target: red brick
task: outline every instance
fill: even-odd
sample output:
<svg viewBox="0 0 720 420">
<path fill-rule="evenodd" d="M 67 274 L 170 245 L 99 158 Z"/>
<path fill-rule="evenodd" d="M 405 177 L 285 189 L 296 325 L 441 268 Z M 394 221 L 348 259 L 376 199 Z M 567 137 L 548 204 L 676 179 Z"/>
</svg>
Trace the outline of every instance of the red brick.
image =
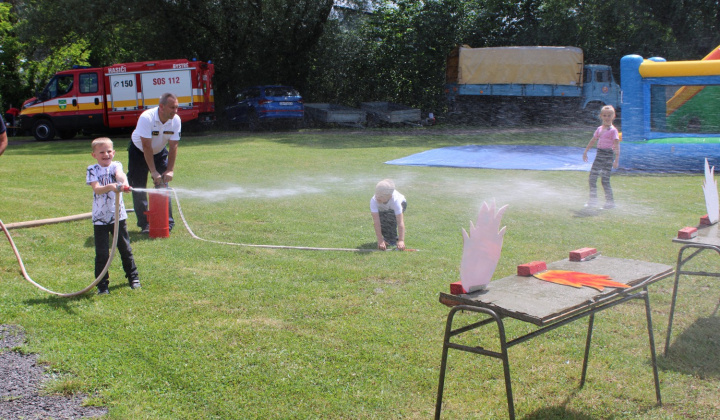
<svg viewBox="0 0 720 420">
<path fill-rule="evenodd" d="M 461 281 L 459 281 L 450 284 L 450 293 L 454 295 L 464 294 L 466 293 L 464 290 L 462 286 Z"/>
<path fill-rule="evenodd" d="M 711 225 L 711 223 L 708 215 L 706 214 L 700 218 L 700 224 L 703 225 Z"/>
<path fill-rule="evenodd" d="M 534 261 L 529 263 L 528 263 L 517 266 L 517 275 L 522 276 L 531 276 L 536 273 L 543 271 L 547 269 L 546 263 L 543 261 Z"/>
<path fill-rule="evenodd" d="M 693 227 L 686 227 L 684 228 L 679 230 L 677 235 L 678 239 L 691 239 L 696 237 L 697 235 L 697 228 Z"/>
<path fill-rule="evenodd" d="M 573 251 L 570 251 L 569 256 L 569 261 L 581 261 L 590 256 L 597 253 L 597 249 L 595 248 L 586 247 L 584 248 L 577 249 Z"/>
</svg>

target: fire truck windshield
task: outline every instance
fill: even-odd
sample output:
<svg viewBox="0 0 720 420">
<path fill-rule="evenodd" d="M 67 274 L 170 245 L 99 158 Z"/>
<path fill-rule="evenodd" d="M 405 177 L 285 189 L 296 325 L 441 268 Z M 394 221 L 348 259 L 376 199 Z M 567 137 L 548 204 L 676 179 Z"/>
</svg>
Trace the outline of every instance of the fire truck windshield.
<svg viewBox="0 0 720 420">
<path fill-rule="evenodd" d="M 39 97 L 40 100 L 48 100 L 68 93 L 72 90 L 73 80 L 73 75 L 56 75 L 47 85 Z"/>
</svg>

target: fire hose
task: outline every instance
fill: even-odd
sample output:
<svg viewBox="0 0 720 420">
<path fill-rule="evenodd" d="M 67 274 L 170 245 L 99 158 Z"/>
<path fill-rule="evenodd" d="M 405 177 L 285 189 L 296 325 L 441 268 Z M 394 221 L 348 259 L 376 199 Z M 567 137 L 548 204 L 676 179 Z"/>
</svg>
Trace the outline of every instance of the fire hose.
<svg viewBox="0 0 720 420">
<path fill-rule="evenodd" d="M 0 227 L 5 234 L 9 242 L 18 261 L 23 277 L 29 282 L 41 290 L 54 295 L 67 298 L 81 295 L 92 289 L 100 282 L 107 272 L 116 253 L 119 227 L 120 200 L 116 198 L 115 203 L 113 241 L 110 254 L 107 263 L 97 278 L 89 285 L 82 290 L 70 293 L 62 293 L 54 291 L 44 287 L 33 280 L 26 271 L 23 261 L 7 228 L 0 219 Z M 121 193 L 119 188 L 118 193 Z"/>
<path fill-rule="evenodd" d="M 270 245 L 250 244 L 226 242 L 206 239 L 197 236 L 192 230 L 187 222 L 182 210 L 176 191 L 171 188 L 167 188 L 173 193 L 178 209 L 178 211 L 185 227 L 191 236 L 195 239 L 207 242 L 225 245 L 262 248 L 279 249 L 311 250 L 318 251 L 335 251 L 358 252 L 372 252 L 379 251 L 376 249 L 343 248 L 330 248 L 316 247 L 298 246 L 276 245 Z"/>
<path fill-rule="evenodd" d="M 107 262 L 101 273 L 91 284 L 79 291 L 68 293 L 61 293 L 46 288 L 36 282 L 28 275 L 21 257 L 7 228 L 0 219 L 0 227 L 5 234 L 10 244 L 17 259 L 23 276 L 27 281 L 41 290 L 60 297 L 74 297 L 85 293 L 96 286 L 107 272 L 114 258 L 117 248 L 118 233 L 119 227 L 120 200 L 115 199 L 115 218 L 111 251 Z M 165 189 L 172 192 L 180 215 L 183 223 L 188 232 L 194 239 L 216 244 L 249 247 L 276 249 L 284 249 L 326 251 L 365 252 L 374 252 L 378 249 L 342 248 L 311 247 L 303 246 L 273 245 L 249 244 L 211 240 L 199 237 L 192 230 L 183 213 L 179 199 L 175 190 L 170 187 Z M 85 214 L 65 218 L 61 221 L 71 221 L 86 218 Z M 27 223 L 18 223 L 13 227 L 27 227 L 32 224 Z M 48 223 L 57 222 L 58 219 L 44 221 Z M 156 190 L 152 193 L 166 194 Z M 405 251 L 417 251 L 414 249 L 405 249 Z"/>
</svg>

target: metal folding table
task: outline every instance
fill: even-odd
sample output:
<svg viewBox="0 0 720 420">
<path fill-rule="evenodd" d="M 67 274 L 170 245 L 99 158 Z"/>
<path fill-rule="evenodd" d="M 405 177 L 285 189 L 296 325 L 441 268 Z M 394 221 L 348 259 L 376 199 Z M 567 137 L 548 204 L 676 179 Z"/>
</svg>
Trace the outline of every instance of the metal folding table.
<svg viewBox="0 0 720 420">
<path fill-rule="evenodd" d="M 503 360 L 506 393 L 510 419 L 515 418 L 508 353 L 509 348 L 584 317 L 589 317 L 580 387 L 584 387 L 595 314 L 634 299 L 643 299 L 645 304 L 650 350 L 657 402 L 661 405 L 661 398 L 649 299 L 647 286 L 672 274 L 674 268 L 662 264 L 600 256 L 587 261 L 574 262 L 567 259 L 548 264 L 547 269 L 573 271 L 610 276 L 614 281 L 629 285 L 631 288 L 606 288 L 602 291 L 587 287 L 578 288 L 551 283 L 531 277 L 509 276 L 492 282 L 483 290 L 462 295 L 440 294 L 440 302 L 451 307 L 446 323 L 436 403 L 435 418 L 440 419 L 448 353 L 450 348 Z M 452 338 L 490 324 L 496 324 L 499 338 L 499 351 L 453 342 Z M 505 331 L 504 321 L 506 317 L 533 324 L 539 327 L 530 333 L 508 340 Z M 482 320 L 453 329 L 453 322 L 456 314 L 462 311 L 477 314 Z"/>
<path fill-rule="evenodd" d="M 717 223 L 712 225 L 701 225 L 697 227 L 698 233 L 696 237 L 691 239 L 681 239 L 677 237 L 672 241 L 683 244 L 678 254 L 675 272 L 675 278 L 673 290 L 671 307 L 669 317 L 664 354 L 666 357 L 669 349 L 671 338 L 672 328 L 680 275 L 693 275 L 711 277 L 720 277 L 720 272 L 691 271 L 683 270 L 683 266 L 705 250 L 711 250 L 720 254 L 720 234 Z M 686 258 L 685 254 L 686 251 L 692 251 Z"/>
</svg>

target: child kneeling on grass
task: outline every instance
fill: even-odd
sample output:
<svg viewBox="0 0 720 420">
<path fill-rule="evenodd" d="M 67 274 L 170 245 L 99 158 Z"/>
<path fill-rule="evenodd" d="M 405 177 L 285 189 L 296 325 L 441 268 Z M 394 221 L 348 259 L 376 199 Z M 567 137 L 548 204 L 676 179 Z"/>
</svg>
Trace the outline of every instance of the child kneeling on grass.
<svg viewBox="0 0 720 420">
<path fill-rule="evenodd" d="M 386 250 L 388 245 L 392 246 L 396 245 L 398 250 L 405 250 L 405 227 L 403 214 L 407 206 L 405 198 L 402 194 L 395 190 L 395 186 L 392 180 L 386 179 L 379 182 L 376 186 L 375 194 L 370 201 L 370 209 L 373 220 L 379 250 Z"/>
<path fill-rule="evenodd" d="M 126 224 L 127 216 L 122 196 L 118 191 L 128 186 L 127 178 L 123 170 L 122 163 L 113 160 L 115 153 L 112 140 L 106 137 L 94 139 L 91 145 L 92 149 L 92 156 L 97 160 L 96 164 L 88 166 L 86 176 L 86 184 L 92 187 L 94 194 L 92 210 L 92 217 L 94 228 L 94 238 L 96 255 L 95 260 L 95 277 L 99 276 L 107 263 L 110 251 L 109 246 L 111 237 L 114 231 L 115 203 L 116 199 L 120 200 L 119 225 L 117 247 L 121 255 L 122 265 L 131 288 L 136 289 L 141 287 L 137 268 L 133 256 Z M 106 273 L 102 280 L 97 285 L 99 295 L 109 294 L 109 273 Z"/>
</svg>

